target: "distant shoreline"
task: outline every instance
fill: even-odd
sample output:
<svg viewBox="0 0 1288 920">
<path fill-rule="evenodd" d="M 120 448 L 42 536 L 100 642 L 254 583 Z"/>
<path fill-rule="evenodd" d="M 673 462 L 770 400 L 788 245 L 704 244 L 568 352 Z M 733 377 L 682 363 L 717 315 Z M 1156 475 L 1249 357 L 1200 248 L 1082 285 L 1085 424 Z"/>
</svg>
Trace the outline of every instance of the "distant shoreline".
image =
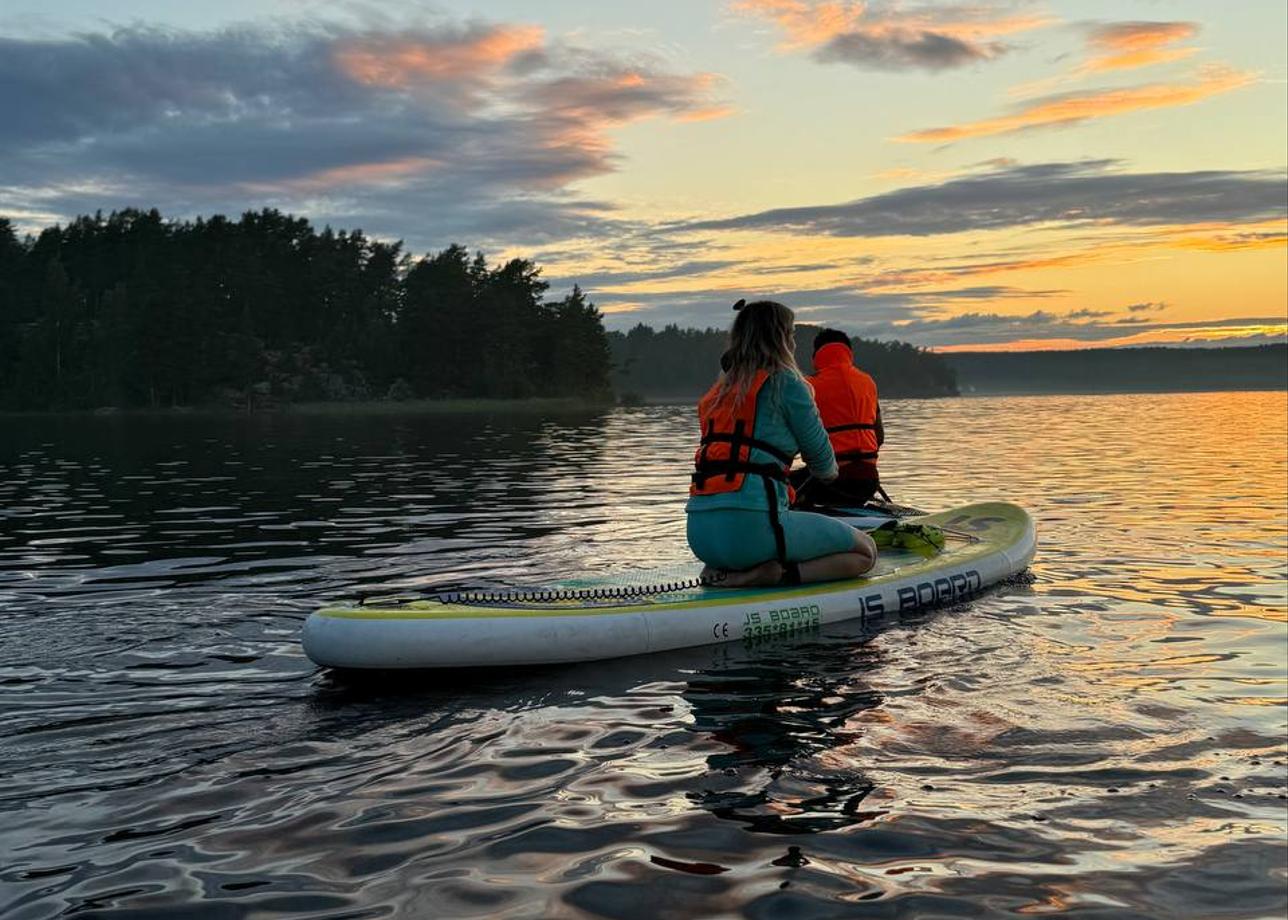
<svg viewBox="0 0 1288 920">
<path fill-rule="evenodd" d="M 882 397 L 882 402 L 985 398 L 1004 396 L 1062 396 L 1160 395 L 1189 393 L 1254 392 L 1288 392 L 1288 385 L 1279 387 L 1250 385 L 1249 386 L 1175 387 L 1150 389 L 1136 388 L 1069 389 L 1036 387 L 1024 389 L 989 388 L 972 390 L 964 388 L 959 395 Z M 701 393 L 690 396 L 667 396 L 645 395 L 638 404 L 622 404 L 628 408 L 677 405 L 682 406 L 696 405 Z"/>
<path fill-rule="evenodd" d="M 507 399 L 475 398 L 311 402 L 283 404 L 251 410 L 210 406 L 139 408 L 101 407 L 94 409 L 34 410 L 0 410 L 0 419 L 56 417 L 135 418 L 262 418 L 375 417 L 404 415 L 569 414 L 592 412 L 613 408 L 645 408 L 659 406 L 694 406 L 702 394 L 670 396 L 645 395 L 638 402 L 564 397 Z M 1217 386 L 1208 387 L 1130 388 L 1068 388 L 1046 387 L 1014 388 L 964 388 L 960 395 L 890 397 L 883 401 L 913 401 L 1002 397 L 1151 395 L 1191 393 L 1217 393 L 1288 392 L 1288 386 Z"/>
<path fill-rule="evenodd" d="M 966 396 L 1005 395 L 1072 394 L 1093 395 L 1143 393 L 1288 391 L 1288 345 L 1280 343 L 1254 346 L 1174 348 L 1152 347 L 1039 352 L 956 352 L 943 356 L 955 373 L 959 391 Z"/>
</svg>

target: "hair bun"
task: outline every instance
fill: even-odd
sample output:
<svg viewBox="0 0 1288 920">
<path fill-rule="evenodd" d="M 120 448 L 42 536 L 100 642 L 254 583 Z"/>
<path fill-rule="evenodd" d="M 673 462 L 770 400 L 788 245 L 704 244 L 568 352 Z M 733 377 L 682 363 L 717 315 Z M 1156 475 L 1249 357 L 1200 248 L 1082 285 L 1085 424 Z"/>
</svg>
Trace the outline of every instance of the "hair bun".
<svg viewBox="0 0 1288 920">
<path fill-rule="evenodd" d="M 740 299 L 733 305 L 732 309 L 735 311 L 740 311 L 746 304 L 745 299 Z"/>
</svg>

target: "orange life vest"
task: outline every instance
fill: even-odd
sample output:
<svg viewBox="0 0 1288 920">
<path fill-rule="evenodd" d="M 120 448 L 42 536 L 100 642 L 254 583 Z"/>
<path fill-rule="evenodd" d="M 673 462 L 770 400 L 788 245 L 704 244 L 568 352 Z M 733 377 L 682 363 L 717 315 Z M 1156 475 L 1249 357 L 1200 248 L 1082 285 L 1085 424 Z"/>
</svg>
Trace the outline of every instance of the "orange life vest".
<svg viewBox="0 0 1288 920">
<path fill-rule="evenodd" d="M 716 382 L 700 400 L 698 410 L 702 436 L 694 459 L 695 467 L 690 488 L 690 496 L 708 495 L 731 492 L 741 489 L 747 475 L 760 476 L 764 484 L 769 514 L 774 533 L 779 561 L 786 564 L 785 540 L 778 514 L 778 496 L 772 481 L 788 482 L 788 475 L 794 455 L 754 436 L 758 396 L 769 375 L 762 370 L 756 372 L 749 390 L 740 401 L 732 391 L 720 394 L 720 381 Z M 750 460 L 753 447 L 775 458 L 776 463 L 757 463 Z M 789 502 L 794 501 L 794 492 L 788 483 Z"/>
<path fill-rule="evenodd" d="M 748 473 L 786 482 L 793 457 L 774 445 L 753 437 L 758 395 L 768 377 L 767 372 L 758 370 L 746 395 L 739 401 L 730 390 L 722 399 L 718 380 L 699 401 L 698 411 L 702 434 L 699 447 L 695 455 L 695 468 L 689 493 L 694 496 L 739 491 Z M 750 454 L 753 447 L 769 454 L 777 459 L 779 463 L 752 463 Z"/>
<path fill-rule="evenodd" d="M 823 346 L 813 355 L 816 373 L 809 378 L 814 390 L 816 404 L 837 458 L 838 465 L 854 464 L 858 469 L 875 478 L 879 446 L 877 436 L 878 397 L 875 382 L 869 375 L 853 366 L 853 351 L 842 342 L 834 342 Z"/>
</svg>

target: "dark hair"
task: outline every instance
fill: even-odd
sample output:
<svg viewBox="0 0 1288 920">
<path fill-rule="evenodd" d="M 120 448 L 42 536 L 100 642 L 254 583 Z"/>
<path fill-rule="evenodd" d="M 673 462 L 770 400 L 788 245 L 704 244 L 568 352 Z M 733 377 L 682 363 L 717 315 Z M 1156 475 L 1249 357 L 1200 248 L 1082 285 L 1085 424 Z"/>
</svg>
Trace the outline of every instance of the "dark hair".
<svg viewBox="0 0 1288 920">
<path fill-rule="evenodd" d="M 838 343 L 842 343 L 848 348 L 852 348 L 852 343 L 850 337 L 843 331 L 827 328 L 820 331 L 815 337 L 813 343 L 813 352 L 816 353 L 821 348 L 829 344 Z"/>
</svg>

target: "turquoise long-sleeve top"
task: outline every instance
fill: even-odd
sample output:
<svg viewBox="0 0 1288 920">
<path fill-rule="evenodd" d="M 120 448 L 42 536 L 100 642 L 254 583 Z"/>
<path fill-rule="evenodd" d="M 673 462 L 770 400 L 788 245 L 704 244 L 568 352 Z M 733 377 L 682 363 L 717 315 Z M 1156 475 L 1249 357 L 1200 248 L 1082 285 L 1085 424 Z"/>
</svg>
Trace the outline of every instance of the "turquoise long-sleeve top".
<svg viewBox="0 0 1288 920">
<path fill-rule="evenodd" d="M 757 408 L 753 437 L 773 445 L 789 455 L 799 452 L 812 474 L 823 481 L 837 476 L 837 462 L 826 431 L 822 423 L 809 386 L 799 374 L 782 369 L 768 377 L 757 396 Z M 688 513 L 725 509 L 768 510 L 764 485 L 761 476 L 747 475 L 737 491 L 690 497 L 686 507 Z M 751 447 L 750 462 L 776 464 L 780 461 L 767 452 Z M 787 485 L 772 479 L 777 494 L 779 509 L 786 509 L 788 505 Z"/>
</svg>

